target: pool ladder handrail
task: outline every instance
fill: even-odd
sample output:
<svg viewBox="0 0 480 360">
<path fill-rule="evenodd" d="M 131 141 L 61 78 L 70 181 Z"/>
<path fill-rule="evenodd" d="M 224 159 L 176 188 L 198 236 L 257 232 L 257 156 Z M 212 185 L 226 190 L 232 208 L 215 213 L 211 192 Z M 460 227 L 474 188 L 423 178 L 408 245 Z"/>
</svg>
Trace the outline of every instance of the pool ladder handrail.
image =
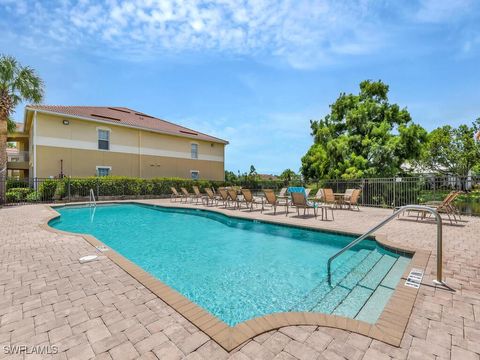
<svg viewBox="0 0 480 360">
<path fill-rule="evenodd" d="M 436 210 L 430 207 L 422 205 L 406 205 L 397 209 L 394 213 L 378 224 L 353 241 L 328 259 L 327 265 L 328 277 L 328 283 L 331 287 L 331 263 L 339 256 L 359 243 L 367 237 L 388 223 L 395 218 L 401 213 L 405 211 L 411 210 L 424 212 L 428 212 L 434 215 L 436 220 L 437 228 L 437 269 L 436 280 L 432 281 L 437 285 L 446 285 L 442 280 L 442 269 L 443 265 L 442 260 L 442 247 L 443 243 L 442 234 L 442 218 Z"/>
<path fill-rule="evenodd" d="M 95 207 L 97 206 L 96 203 L 94 191 L 91 187 L 89 194 L 89 206 L 92 207 L 92 206 Z"/>
</svg>

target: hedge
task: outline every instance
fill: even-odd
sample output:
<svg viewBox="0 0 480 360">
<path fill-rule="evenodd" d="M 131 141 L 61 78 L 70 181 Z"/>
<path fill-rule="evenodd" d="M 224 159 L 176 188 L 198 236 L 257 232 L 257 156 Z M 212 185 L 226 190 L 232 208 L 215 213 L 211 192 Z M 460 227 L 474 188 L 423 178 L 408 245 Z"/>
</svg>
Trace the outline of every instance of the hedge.
<svg viewBox="0 0 480 360">
<path fill-rule="evenodd" d="M 38 191 L 34 190 L 33 182 L 22 180 L 10 180 L 7 184 L 7 201 L 12 202 L 31 201 L 29 202 L 44 201 L 55 201 L 66 199 L 85 198 L 89 196 L 90 189 L 93 189 L 96 196 L 110 196 L 114 197 L 119 196 L 167 196 L 171 194 L 170 188 L 175 186 L 179 191 L 181 187 L 185 187 L 189 192 L 193 192 L 193 186 L 198 186 L 203 193 L 205 187 L 216 188 L 223 186 L 240 186 L 252 189 L 262 189 L 269 188 L 277 190 L 287 185 L 284 181 L 272 180 L 260 180 L 250 179 L 247 181 L 238 181 L 232 182 L 201 180 L 196 180 L 180 178 L 158 178 L 146 179 L 116 176 L 109 176 L 105 177 L 70 178 L 56 179 L 38 179 L 37 186 Z M 302 185 L 300 183 L 292 183 L 292 186 Z"/>
<path fill-rule="evenodd" d="M 6 195 L 7 202 L 21 202 L 26 200 L 29 194 L 31 194 L 34 190 L 30 188 L 21 187 L 19 188 L 11 188 L 7 191 L 5 195 Z"/>
</svg>

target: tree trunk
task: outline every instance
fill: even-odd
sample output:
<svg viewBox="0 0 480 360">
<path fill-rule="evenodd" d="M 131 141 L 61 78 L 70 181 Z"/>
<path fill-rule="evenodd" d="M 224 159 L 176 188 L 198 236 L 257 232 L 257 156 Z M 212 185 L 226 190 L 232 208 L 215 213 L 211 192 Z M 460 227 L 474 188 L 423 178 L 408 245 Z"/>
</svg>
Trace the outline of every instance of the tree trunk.
<svg viewBox="0 0 480 360">
<path fill-rule="evenodd" d="M 7 120 L 9 117 L 12 107 L 12 99 L 6 91 L 2 91 L 0 94 L 0 205 L 6 202 L 5 192 L 6 192 L 7 161 L 7 139 L 8 125 Z"/>
<path fill-rule="evenodd" d="M 7 122 L 6 118 L 0 118 L 0 204 L 5 203 L 6 179 L 7 171 L 7 155 L 6 151 L 7 145 Z"/>
</svg>

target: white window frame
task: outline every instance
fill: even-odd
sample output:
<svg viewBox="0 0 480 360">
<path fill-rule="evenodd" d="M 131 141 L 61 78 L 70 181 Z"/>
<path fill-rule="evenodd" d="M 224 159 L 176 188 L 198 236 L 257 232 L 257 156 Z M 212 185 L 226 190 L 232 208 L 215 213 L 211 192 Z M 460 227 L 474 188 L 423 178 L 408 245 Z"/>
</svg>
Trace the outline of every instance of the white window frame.
<svg viewBox="0 0 480 360">
<path fill-rule="evenodd" d="M 200 171 L 198 170 L 190 170 L 191 178 L 193 180 L 199 180 L 200 178 Z M 197 175 L 197 176 L 195 179 L 193 176 L 194 173 L 198 174 Z"/>
<path fill-rule="evenodd" d="M 96 176 L 99 177 L 107 176 L 111 175 L 111 173 L 112 167 L 110 166 L 96 166 Z M 108 175 L 99 175 L 99 169 L 108 169 Z"/>
<path fill-rule="evenodd" d="M 111 147 L 111 129 L 102 127 L 98 127 L 96 128 L 97 132 L 97 150 L 102 151 L 110 151 Z M 99 145 L 99 141 L 107 141 L 107 140 L 100 139 L 100 131 L 108 132 L 108 149 L 101 149 Z"/>
<path fill-rule="evenodd" d="M 190 144 L 191 150 L 190 154 L 191 152 L 191 159 L 193 159 L 197 160 L 199 157 L 199 144 L 194 142 L 193 142 L 191 143 Z M 193 148 L 194 144 L 196 147 L 196 151 L 195 156 L 194 158 L 194 153 Z"/>
</svg>

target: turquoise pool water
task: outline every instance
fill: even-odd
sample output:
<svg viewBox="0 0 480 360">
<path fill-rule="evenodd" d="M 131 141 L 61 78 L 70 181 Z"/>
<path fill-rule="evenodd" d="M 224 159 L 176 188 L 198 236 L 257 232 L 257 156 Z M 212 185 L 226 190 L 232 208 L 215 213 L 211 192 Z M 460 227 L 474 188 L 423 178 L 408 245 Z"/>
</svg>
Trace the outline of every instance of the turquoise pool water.
<svg viewBox="0 0 480 360">
<path fill-rule="evenodd" d="M 385 250 L 372 240 L 366 240 L 341 256 L 333 264 L 333 283 L 330 287 L 326 280 L 326 264 L 329 257 L 352 241 L 352 237 L 330 233 L 231 218 L 208 211 L 143 206 L 134 204 L 115 204 L 96 207 L 95 212 L 90 207 L 65 207 L 55 208 L 62 216 L 50 222 L 50 226 L 66 231 L 91 234 L 163 282 L 175 289 L 231 326 L 254 317 L 276 312 L 291 311 L 315 311 L 338 314 L 371 322 L 375 322 L 393 291 L 410 259 Z"/>
</svg>

